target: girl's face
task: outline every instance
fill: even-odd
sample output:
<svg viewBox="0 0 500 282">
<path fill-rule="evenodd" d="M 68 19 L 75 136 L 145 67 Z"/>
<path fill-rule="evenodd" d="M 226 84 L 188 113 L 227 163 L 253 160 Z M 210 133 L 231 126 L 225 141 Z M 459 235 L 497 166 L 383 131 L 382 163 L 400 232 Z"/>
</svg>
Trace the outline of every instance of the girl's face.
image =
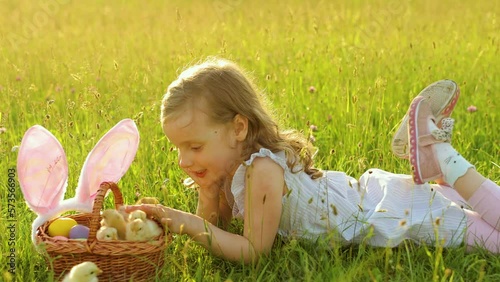
<svg viewBox="0 0 500 282">
<path fill-rule="evenodd" d="M 205 112 L 202 102 L 196 106 L 185 107 L 180 115 L 173 118 L 168 119 L 163 126 L 164 131 L 169 140 L 177 147 L 178 153 L 178 164 L 201 188 L 208 187 L 215 185 L 220 185 L 226 180 L 232 177 L 241 160 L 242 141 L 245 139 L 247 130 L 247 119 L 238 115 L 230 122 L 223 124 L 213 122 Z"/>
</svg>

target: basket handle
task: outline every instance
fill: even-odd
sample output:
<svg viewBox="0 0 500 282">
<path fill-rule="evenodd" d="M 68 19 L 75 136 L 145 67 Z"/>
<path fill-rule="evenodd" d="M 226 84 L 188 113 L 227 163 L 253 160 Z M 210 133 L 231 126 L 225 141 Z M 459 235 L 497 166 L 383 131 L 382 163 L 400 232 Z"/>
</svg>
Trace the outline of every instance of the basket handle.
<svg viewBox="0 0 500 282">
<path fill-rule="evenodd" d="M 120 208 L 123 204 L 123 197 L 116 183 L 112 182 L 102 182 L 99 189 L 98 188 L 97 194 L 94 200 L 92 213 L 90 221 L 89 231 L 89 235 L 87 241 L 90 242 L 94 242 L 96 239 L 96 234 L 100 227 L 100 212 L 103 206 L 104 199 L 109 189 L 114 195 L 115 209 Z"/>
</svg>

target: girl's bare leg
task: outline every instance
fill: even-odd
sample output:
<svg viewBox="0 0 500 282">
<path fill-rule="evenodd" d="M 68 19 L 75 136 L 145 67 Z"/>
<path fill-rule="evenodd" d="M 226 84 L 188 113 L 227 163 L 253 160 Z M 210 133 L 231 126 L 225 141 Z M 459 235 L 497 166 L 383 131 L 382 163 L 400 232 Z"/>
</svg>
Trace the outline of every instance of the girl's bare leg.
<svg viewBox="0 0 500 282">
<path fill-rule="evenodd" d="M 478 172 L 473 168 L 469 168 L 465 174 L 461 177 L 459 177 L 453 185 L 453 187 L 465 200 L 469 200 L 478 190 L 487 179 Z M 500 191 L 500 187 L 498 190 Z"/>
</svg>

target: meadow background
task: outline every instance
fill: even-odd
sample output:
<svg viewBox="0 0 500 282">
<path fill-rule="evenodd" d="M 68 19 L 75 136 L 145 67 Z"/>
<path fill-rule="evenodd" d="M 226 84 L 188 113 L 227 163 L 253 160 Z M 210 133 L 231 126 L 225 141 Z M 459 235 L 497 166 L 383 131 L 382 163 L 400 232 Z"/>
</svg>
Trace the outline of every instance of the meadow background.
<svg viewBox="0 0 500 282">
<path fill-rule="evenodd" d="M 409 164 L 392 156 L 390 141 L 398 123 L 415 95 L 428 84 L 443 78 L 453 79 L 461 86 L 462 94 L 453 116 L 456 120 L 452 144 L 487 177 L 500 183 L 500 133 L 498 129 L 500 103 L 499 2 L 487 0 L 461 1 L 408 0 L 266 1 L 223 0 L 219 1 L 139 1 L 135 0 L 83 1 L 61 0 L 30 1 L 26 0 L 13 1 L 3 0 L 0 4 L 0 168 L 1 201 L 0 242 L 2 256 L 0 260 L 0 281 L 51 281 L 53 277 L 42 257 L 35 252 L 30 241 L 31 223 L 35 216 L 25 204 L 20 189 L 16 188 L 17 219 L 16 250 L 17 267 L 15 276 L 8 276 L 7 186 L 9 169 L 16 169 L 16 148 L 25 132 L 31 125 L 42 124 L 59 139 L 67 154 L 70 173 L 66 197 L 72 197 L 82 165 L 88 153 L 103 134 L 123 118 L 134 118 L 141 134 L 141 142 L 135 161 L 119 183 L 127 203 L 133 203 L 137 196 L 156 196 L 166 205 L 191 212 L 195 211 L 196 193 L 181 184 L 185 176 L 176 166 L 176 156 L 162 132 L 159 120 L 160 101 L 168 85 L 184 68 L 209 56 L 219 56 L 233 60 L 248 70 L 258 86 L 266 93 L 284 127 L 300 129 L 309 134 L 309 125 L 316 125 L 319 131 L 312 132 L 318 149 L 317 163 L 322 169 L 341 170 L 358 177 L 368 168 L 375 167 L 399 173 L 409 173 Z M 166 262 L 157 281 L 500 281 L 500 258 L 481 251 L 466 253 L 463 247 L 443 250 L 440 246 L 419 246 L 409 241 L 396 248 L 373 248 L 366 246 L 333 246 L 330 250 L 321 249 L 315 244 L 299 241 L 285 242 L 278 237 L 272 254 L 253 266 L 227 262 L 212 256 L 185 236 L 176 236 L 166 251 Z M 474 112 L 467 111 L 471 104 L 478 109 Z M 232 228 L 237 230 L 242 227 L 236 222 Z"/>
</svg>

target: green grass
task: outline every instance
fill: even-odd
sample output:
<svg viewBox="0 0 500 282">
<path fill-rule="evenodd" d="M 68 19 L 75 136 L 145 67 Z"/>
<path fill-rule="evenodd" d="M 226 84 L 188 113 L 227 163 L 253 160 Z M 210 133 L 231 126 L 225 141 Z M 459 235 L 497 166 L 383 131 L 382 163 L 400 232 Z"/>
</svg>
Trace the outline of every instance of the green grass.
<svg viewBox="0 0 500 282">
<path fill-rule="evenodd" d="M 121 119 L 130 117 L 135 120 L 141 133 L 141 143 L 135 161 L 119 183 L 127 203 L 133 203 L 137 190 L 143 196 L 157 196 L 168 206 L 193 212 L 196 204 L 196 194 L 180 185 L 185 175 L 176 166 L 176 157 L 162 132 L 159 121 L 160 101 L 168 85 L 183 68 L 208 56 L 215 55 L 231 59 L 250 71 L 257 84 L 268 96 L 284 126 L 308 131 L 308 124 L 318 125 L 319 131 L 314 133 L 318 148 L 317 165 L 323 169 L 340 170 L 357 177 L 371 166 L 399 173 L 409 173 L 408 162 L 394 158 L 390 150 L 390 141 L 396 125 L 405 112 L 412 98 L 426 85 L 438 79 L 451 78 L 460 84 L 462 95 L 453 116 L 456 120 L 453 144 L 486 176 L 498 183 L 500 179 L 500 135 L 498 128 L 500 102 L 499 25 L 499 2 L 486 0 L 464 1 L 348 0 L 311 2 L 305 1 L 102 1 L 0 1 L 0 61 L 0 127 L 7 129 L 0 137 L 0 168 L 1 230 L 0 235 L 2 255 L 0 262 L 3 280 L 32 281 L 48 281 L 50 273 L 42 257 L 35 252 L 30 241 L 30 225 L 35 216 L 27 207 L 18 186 L 16 191 L 17 233 L 16 251 L 17 269 L 15 277 L 7 276 L 8 235 L 7 190 L 8 170 L 16 167 L 17 154 L 10 149 L 19 144 L 25 131 L 34 124 L 42 124 L 60 140 L 68 156 L 70 175 L 66 197 L 73 196 L 81 167 L 88 153 L 103 134 Z M 500 259 L 483 251 L 466 253 L 465 248 L 443 249 L 438 246 L 420 246 L 408 241 L 395 249 L 360 246 L 334 246 L 326 250 L 302 241 L 283 242 L 278 237 L 272 253 L 253 266 L 227 262 L 212 256 L 188 238 L 178 235 L 167 250 L 165 266 L 158 281 L 255 281 L 496 281 L 500 280 Z M 475 105 L 479 111 L 471 114 L 467 111 L 468 105 Z M 317 89 L 313 94 L 308 91 L 311 85 Z"/>
</svg>

